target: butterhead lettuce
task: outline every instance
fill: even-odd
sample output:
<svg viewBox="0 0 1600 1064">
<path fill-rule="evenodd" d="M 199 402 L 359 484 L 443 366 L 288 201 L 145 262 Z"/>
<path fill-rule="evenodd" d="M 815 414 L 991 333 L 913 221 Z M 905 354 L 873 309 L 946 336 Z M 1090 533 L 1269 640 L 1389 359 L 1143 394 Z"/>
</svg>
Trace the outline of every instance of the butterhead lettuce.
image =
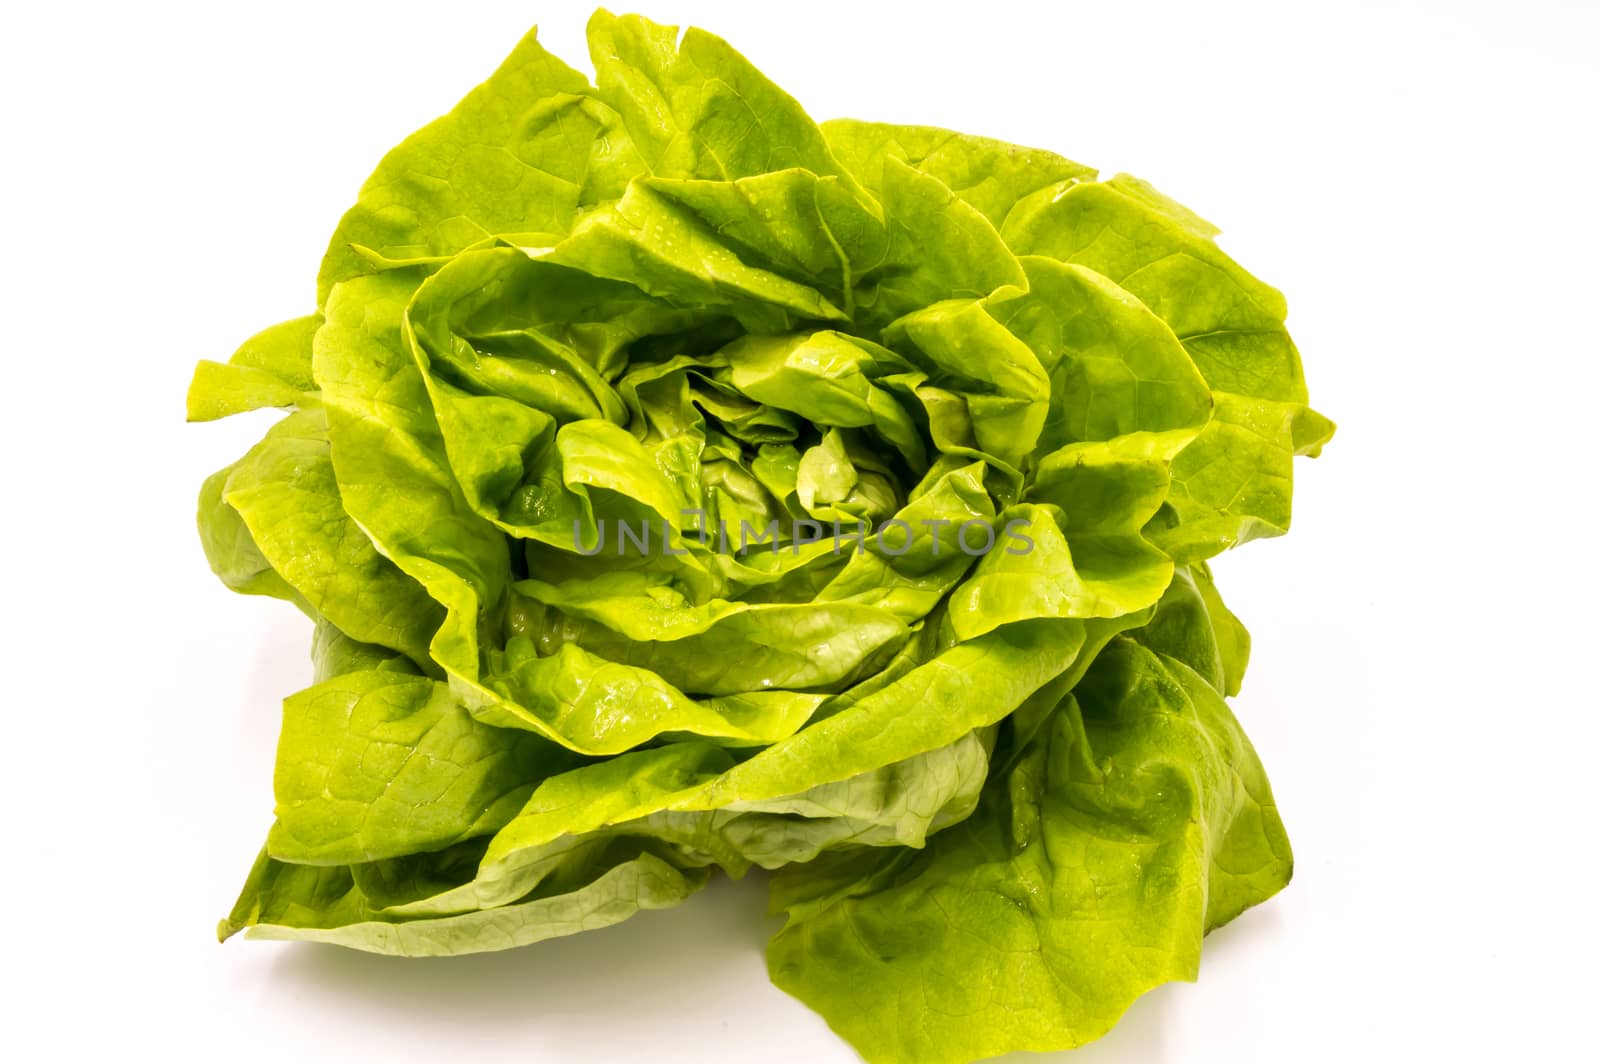
<svg viewBox="0 0 1600 1064">
<path fill-rule="evenodd" d="M 600 11 L 588 27 L 594 85 L 526 37 L 488 81 L 385 157 L 333 234 L 318 277 L 315 312 L 256 334 L 226 363 L 201 362 L 187 400 L 192 421 L 263 408 L 288 410 L 255 447 L 202 485 L 198 520 L 208 562 L 230 589 L 289 600 L 313 620 L 314 685 L 286 698 L 275 775 L 276 821 L 221 934 L 318 941 L 407 957 L 502 949 L 610 924 L 684 899 L 715 873 L 771 868 L 772 904 L 788 921 L 769 947 L 770 974 L 874 1062 L 949 1062 L 1078 1045 L 1101 1034 L 1148 988 L 1196 975 L 1202 936 L 1287 884 L 1291 854 L 1264 772 L 1225 699 L 1239 690 L 1250 639 L 1212 585 L 1209 557 L 1289 527 L 1293 457 L 1318 453 L 1333 425 L 1310 408 L 1282 297 L 1219 251 L 1212 226 L 1138 179 L 1097 173 L 1052 153 L 937 129 L 849 120 L 819 123 L 718 37 Z"/>
</svg>

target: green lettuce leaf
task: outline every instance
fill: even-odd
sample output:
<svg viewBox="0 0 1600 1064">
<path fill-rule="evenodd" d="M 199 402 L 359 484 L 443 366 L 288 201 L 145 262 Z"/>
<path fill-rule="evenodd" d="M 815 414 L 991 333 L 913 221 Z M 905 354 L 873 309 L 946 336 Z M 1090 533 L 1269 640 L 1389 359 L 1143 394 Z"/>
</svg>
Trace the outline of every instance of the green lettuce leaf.
<svg viewBox="0 0 1600 1064">
<path fill-rule="evenodd" d="M 957 133 L 929 126 L 909 126 L 846 119 L 824 122 L 821 128 L 834 154 L 869 190 L 882 190 L 890 161 L 897 162 L 932 177 L 982 214 L 998 229 L 1016 203 L 1042 188 L 1073 180 L 1094 180 L 1095 171 L 1047 151 L 1017 146 L 988 138 Z"/>
<path fill-rule="evenodd" d="M 1004 236 L 1020 253 L 1044 255 L 1092 269 L 1140 300 L 1169 326 L 1213 391 L 1216 412 L 1209 426 L 1175 464 L 1171 505 L 1176 525 L 1159 532 L 1160 544 L 1177 560 L 1201 559 L 1253 538 L 1282 534 L 1289 527 L 1293 456 L 1317 453 L 1332 434 L 1333 424 L 1309 408 L 1299 353 L 1283 325 L 1286 309 L 1282 295 L 1244 271 L 1214 244 L 1215 228 L 1139 181 L 1122 175 L 1102 183 L 1073 182 L 1038 192 L 1007 216 Z"/>
<path fill-rule="evenodd" d="M 345 672 L 286 699 L 276 769 L 277 816 L 266 849 L 275 858 L 301 864 L 350 864 L 441 848 L 474 836 L 491 833 L 510 820 L 532 791 L 534 782 L 572 760 L 560 748 L 527 733 L 504 733 L 476 721 L 451 696 L 446 685 L 428 678 L 380 669 Z"/>
<path fill-rule="evenodd" d="M 189 421 L 206 421 L 267 407 L 310 406 L 316 404 L 316 386 L 312 372 L 312 340 L 323 319 L 318 314 L 274 325 L 246 341 L 226 364 L 203 360 L 197 365 L 187 399 L 187 415 Z"/>
<path fill-rule="evenodd" d="M 444 260 L 490 236 L 517 234 L 520 241 L 549 241 L 569 231 L 581 208 L 614 196 L 639 163 L 616 114 L 589 88 L 583 76 L 544 50 L 531 30 L 496 72 L 447 115 L 418 131 L 387 155 L 363 187 L 357 203 L 342 218 L 330 242 L 318 276 L 318 303 L 323 305 L 336 284 L 373 271 L 372 256 L 393 260 Z"/>
<path fill-rule="evenodd" d="M 1282 888 L 1292 872 L 1290 850 L 1259 762 L 1216 690 L 1180 661 L 1153 652 L 1124 636 L 1107 649 L 1003 777 L 991 780 L 977 814 L 933 839 L 926 850 L 883 861 L 863 851 L 845 851 L 780 872 L 773 885 L 773 908 L 790 916 L 767 953 L 773 981 L 817 1010 L 873 1064 L 963 1062 L 1019 1050 L 1067 1049 L 1102 1035 L 1137 997 L 1160 983 L 1197 977 L 1201 936 Z"/>
<path fill-rule="evenodd" d="M 567 881 L 511 905 L 430 919 L 396 919 L 369 905 L 349 867 L 298 865 L 275 861 L 263 850 L 234 909 L 217 930 L 223 940 L 244 929 L 251 938 L 323 942 L 395 956 L 436 956 L 512 948 L 617 923 L 641 911 L 668 907 L 680 903 L 705 884 L 708 874 L 704 868 L 681 868 L 645 848 L 631 853 L 602 853 Z"/>
</svg>

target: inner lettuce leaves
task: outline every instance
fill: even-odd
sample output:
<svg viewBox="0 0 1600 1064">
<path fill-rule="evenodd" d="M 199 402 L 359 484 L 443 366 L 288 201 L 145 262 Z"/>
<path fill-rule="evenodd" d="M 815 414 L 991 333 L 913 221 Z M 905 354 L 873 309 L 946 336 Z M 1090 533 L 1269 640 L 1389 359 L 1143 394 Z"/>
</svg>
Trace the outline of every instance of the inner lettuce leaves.
<svg viewBox="0 0 1600 1064">
<path fill-rule="evenodd" d="M 288 411 L 252 449 L 201 486 L 198 523 L 208 563 L 230 589 L 289 600 L 313 620 L 314 685 L 284 699 L 272 829 L 220 934 L 317 941 L 408 957 L 504 949 L 602 926 L 682 901 L 715 874 L 770 869 L 772 908 L 788 920 L 767 951 L 771 975 L 873 1062 L 948 1062 L 1076 1046 L 1101 1035 L 1149 988 L 1196 977 L 1202 937 L 1288 883 L 1291 852 L 1261 764 L 1225 701 L 1239 690 L 1251 642 L 1212 584 L 1208 558 L 1289 527 L 1293 457 L 1317 454 L 1334 427 L 1311 407 L 1282 297 L 1219 250 L 1214 227 L 1140 180 L 1096 172 L 1052 153 L 929 127 L 842 120 L 819 124 L 720 38 L 600 10 L 588 25 L 594 85 L 527 36 L 486 83 L 385 156 L 335 230 L 318 274 L 315 312 L 257 333 L 227 363 L 200 362 L 187 398 L 190 421 L 273 407 Z"/>
</svg>

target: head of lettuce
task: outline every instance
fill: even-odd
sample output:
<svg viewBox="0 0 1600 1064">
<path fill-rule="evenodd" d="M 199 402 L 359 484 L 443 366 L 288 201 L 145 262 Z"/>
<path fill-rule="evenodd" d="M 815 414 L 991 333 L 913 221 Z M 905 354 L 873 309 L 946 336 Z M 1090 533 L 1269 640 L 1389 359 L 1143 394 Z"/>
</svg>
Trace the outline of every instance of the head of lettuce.
<svg viewBox="0 0 1600 1064">
<path fill-rule="evenodd" d="M 1292 458 L 1319 450 L 1333 426 L 1310 408 L 1282 297 L 1217 250 L 1212 226 L 1135 178 L 1097 175 L 1055 154 L 942 130 L 849 120 L 819 124 L 718 37 L 599 12 L 589 26 L 595 86 L 527 37 L 483 86 L 386 156 L 334 233 L 318 276 L 316 312 L 258 333 L 226 363 L 200 363 L 187 402 L 194 421 L 270 406 L 289 409 L 254 448 L 203 484 L 199 525 L 210 565 L 229 588 L 291 600 L 314 621 L 315 685 L 285 699 L 271 834 L 222 930 L 414 956 L 502 949 L 602 926 L 682 901 L 714 872 L 772 868 L 772 904 L 789 919 L 767 951 L 772 979 L 823 1014 L 869 1061 L 939 1063 L 1076 1045 L 1100 1035 L 1149 987 L 1195 976 L 1202 936 L 1287 883 L 1291 854 L 1263 769 L 1223 699 L 1238 690 L 1250 642 L 1212 585 L 1208 557 L 1289 526 Z"/>
</svg>

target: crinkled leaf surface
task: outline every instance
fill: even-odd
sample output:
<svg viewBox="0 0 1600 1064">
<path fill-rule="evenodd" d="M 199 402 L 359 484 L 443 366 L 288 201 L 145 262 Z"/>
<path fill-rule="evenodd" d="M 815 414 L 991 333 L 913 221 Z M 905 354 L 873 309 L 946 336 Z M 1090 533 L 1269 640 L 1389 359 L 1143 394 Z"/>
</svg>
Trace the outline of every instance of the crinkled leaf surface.
<svg viewBox="0 0 1600 1064">
<path fill-rule="evenodd" d="M 1122 636 L 1112 643 L 1006 773 L 990 780 L 977 814 L 932 839 L 927 848 L 884 860 L 852 851 L 783 871 L 774 882 L 773 905 L 791 918 L 768 949 L 773 980 L 820 1012 L 871 1061 L 932 1063 L 974 1060 L 1012 1051 L 1072 1048 L 1104 1033 L 1136 997 L 1162 982 L 1196 977 L 1203 934 L 1281 889 L 1291 873 L 1290 851 L 1263 772 L 1219 693 L 1187 666 Z"/>
</svg>

